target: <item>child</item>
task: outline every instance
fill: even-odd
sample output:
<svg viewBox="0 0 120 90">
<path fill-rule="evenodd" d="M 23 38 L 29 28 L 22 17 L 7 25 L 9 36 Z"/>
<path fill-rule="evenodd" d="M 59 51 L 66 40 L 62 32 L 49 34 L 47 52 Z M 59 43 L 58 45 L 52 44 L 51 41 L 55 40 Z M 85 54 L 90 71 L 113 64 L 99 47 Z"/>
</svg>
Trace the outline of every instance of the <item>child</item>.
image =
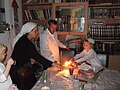
<svg viewBox="0 0 120 90">
<path fill-rule="evenodd" d="M 91 48 L 93 48 L 93 44 L 95 44 L 94 40 L 91 38 L 87 38 L 89 39 L 85 39 L 83 43 L 83 47 L 84 49 L 81 53 L 76 55 L 73 59 L 78 63 L 80 63 L 85 62 L 89 64 L 93 67 L 94 67 L 95 71 L 97 71 L 103 68 L 98 58 L 97 59 L 97 55 L 96 52 Z"/>
<path fill-rule="evenodd" d="M 11 67 L 14 63 L 13 59 L 11 57 L 7 62 L 6 68 L 2 62 L 4 61 L 7 55 L 7 47 L 0 43 L 0 90 L 8 90 L 10 86 L 11 84 L 12 86 L 12 81 L 10 76 L 9 73 Z"/>
</svg>

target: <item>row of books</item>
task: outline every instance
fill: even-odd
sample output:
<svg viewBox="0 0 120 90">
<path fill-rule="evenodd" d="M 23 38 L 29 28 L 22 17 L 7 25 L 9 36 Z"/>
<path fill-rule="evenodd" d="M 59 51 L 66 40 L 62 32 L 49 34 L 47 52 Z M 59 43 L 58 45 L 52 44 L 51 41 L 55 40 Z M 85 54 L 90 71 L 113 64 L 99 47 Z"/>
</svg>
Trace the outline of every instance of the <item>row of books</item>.
<svg viewBox="0 0 120 90">
<path fill-rule="evenodd" d="M 120 0 L 89 0 L 90 5 L 91 4 L 95 4 L 106 3 L 120 3 Z"/>
<path fill-rule="evenodd" d="M 22 2 L 24 3 L 29 4 L 33 3 L 31 4 L 36 3 L 47 3 L 49 1 L 47 0 L 28 0 L 26 1 Z"/>
<path fill-rule="evenodd" d="M 29 4 L 32 3 L 55 3 L 68 2 L 89 2 L 89 0 L 29 0 L 23 3 Z"/>
<path fill-rule="evenodd" d="M 24 0 L 26 1 L 22 0 L 23 3 L 56 3 L 60 2 L 58 3 L 63 2 L 89 2 L 90 4 L 94 4 L 99 3 L 97 4 L 102 3 L 120 3 L 120 0 L 26 0 L 28 1 Z"/>
<path fill-rule="evenodd" d="M 89 25 L 89 29 L 88 33 L 89 31 L 88 35 L 92 38 L 100 40 L 120 40 L 120 25 L 110 25 L 112 26 L 106 25 L 91 25 L 90 27 Z"/>
<path fill-rule="evenodd" d="M 120 54 L 120 43 L 119 42 L 115 43 L 108 42 L 108 43 L 101 42 L 97 41 L 94 46 L 94 50 L 99 53 L 104 53 L 102 52 L 109 54 Z"/>
<path fill-rule="evenodd" d="M 48 8 L 48 9 L 34 10 L 24 10 L 24 16 L 25 14 L 24 20 L 41 20 L 50 19 L 51 17 L 51 9 Z"/>
<path fill-rule="evenodd" d="M 102 18 L 106 18 L 104 19 L 109 18 L 115 18 L 113 19 L 117 18 L 115 19 L 120 18 L 120 8 L 91 8 L 89 9 L 90 11 L 90 17 L 91 19 L 95 19 L 100 18 L 98 19 Z"/>
</svg>

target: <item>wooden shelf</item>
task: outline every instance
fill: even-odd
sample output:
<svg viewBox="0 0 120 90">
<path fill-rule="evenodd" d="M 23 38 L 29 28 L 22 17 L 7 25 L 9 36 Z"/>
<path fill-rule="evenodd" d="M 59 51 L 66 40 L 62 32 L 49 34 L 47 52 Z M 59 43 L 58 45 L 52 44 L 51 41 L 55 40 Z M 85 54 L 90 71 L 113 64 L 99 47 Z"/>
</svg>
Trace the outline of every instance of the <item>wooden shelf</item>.
<svg viewBox="0 0 120 90">
<path fill-rule="evenodd" d="M 24 23 L 29 22 L 34 22 L 38 24 L 38 25 L 42 25 L 45 26 L 48 21 L 49 20 L 23 20 Z"/>
<path fill-rule="evenodd" d="M 21 5 L 24 6 L 43 6 L 48 5 L 52 5 L 52 3 L 32 3 L 28 4 L 24 3 L 24 4 Z"/>
<path fill-rule="evenodd" d="M 109 25 L 115 25 L 120 24 L 120 18 L 114 18 L 102 19 L 98 18 L 100 19 L 89 19 L 88 21 L 89 25 L 96 24 Z"/>
<path fill-rule="evenodd" d="M 34 22 L 40 25 L 46 26 L 49 19 L 52 18 L 52 3 L 33 3 L 25 4 L 26 3 L 22 4 L 22 7 L 23 11 L 22 9 L 23 15 L 23 23 L 29 22 L 31 22 L 29 21 Z"/>
<path fill-rule="evenodd" d="M 86 32 L 59 32 L 61 31 L 57 32 L 59 36 L 60 35 L 76 35 L 85 36 Z"/>
<path fill-rule="evenodd" d="M 120 3 L 113 4 L 111 3 L 103 3 L 99 4 L 89 4 L 88 7 L 95 7 L 96 9 L 96 7 L 100 8 L 98 7 L 102 8 L 106 8 L 109 7 L 107 8 L 111 7 L 109 8 L 114 7 L 115 8 L 120 7 Z"/>
<path fill-rule="evenodd" d="M 103 3 L 99 4 L 89 4 L 89 6 L 88 6 L 90 11 L 89 14 L 90 18 L 89 16 L 88 22 L 89 28 L 89 32 L 88 36 L 94 39 L 95 41 L 96 42 L 94 47 L 95 47 L 98 52 L 105 52 L 109 54 L 119 54 L 120 52 L 119 53 L 120 41 L 120 13 L 119 15 L 120 11 L 120 3 L 113 4 L 111 3 Z"/>
<path fill-rule="evenodd" d="M 97 41 L 107 43 L 111 43 L 120 42 L 120 40 L 103 40 L 95 39 L 95 41 Z"/>
</svg>

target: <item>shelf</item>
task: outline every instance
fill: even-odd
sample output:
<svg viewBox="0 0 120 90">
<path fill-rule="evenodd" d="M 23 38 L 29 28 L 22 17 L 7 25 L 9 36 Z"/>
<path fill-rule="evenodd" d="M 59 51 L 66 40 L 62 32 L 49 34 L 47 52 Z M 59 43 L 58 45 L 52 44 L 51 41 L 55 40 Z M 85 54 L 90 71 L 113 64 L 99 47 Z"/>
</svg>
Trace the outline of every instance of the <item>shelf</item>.
<svg viewBox="0 0 120 90">
<path fill-rule="evenodd" d="M 99 42 L 110 43 L 120 42 L 120 40 L 103 40 L 95 39 L 96 42 Z"/>
<path fill-rule="evenodd" d="M 112 40 L 114 41 L 106 40 L 97 40 L 99 41 L 95 41 L 94 50 L 98 52 L 105 52 L 109 54 L 120 54 L 120 40 L 114 40 L 116 41 Z"/>
<path fill-rule="evenodd" d="M 82 32 L 62 32 L 58 31 L 58 33 L 57 31 L 58 35 L 76 35 L 85 36 L 86 32 L 80 33 Z"/>
<path fill-rule="evenodd" d="M 96 43 L 95 43 L 94 47 L 97 52 L 105 52 L 109 54 L 120 54 L 120 49 L 119 51 L 120 45 L 120 3 L 113 3 L 115 4 L 109 3 L 102 3 L 100 4 L 89 4 L 88 7 L 89 7 L 88 10 L 89 10 L 88 15 L 88 27 L 89 25 L 88 32 L 88 37 L 90 37 L 94 39 Z"/>
<path fill-rule="evenodd" d="M 98 8 L 96 7 L 101 8 L 108 8 L 111 7 L 109 8 L 114 7 L 112 8 L 120 7 L 120 3 L 113 4 L 111 3 L 103 3 L 99 4 L 89 4 L 88 7 L 93 7 Z"/>
<path fill-rule="evenodd" d="M 104 19 L 99 19 L 101 18 L 97 19 L 89 19 L 88 21 L 89 25 L 95 24 L 98 25 L 96 24 L 109 25 L 115 25 L 120 24 L 120 18 L 116 18 L 112 19 L 114 18 Z"/>
<path fill-rule="evenodd" d="M 47 19 L 45 20 L 23 20 L 24 23 L 29 22 L 34 22 L 38 24 L 38 25 L 42 25 L 45 26 L 48 21 Z"/>
<path fill-rule="evenodd" d="M 48 6 L 53 4 L 51 3 L 30 3 L 28 4 L 22 4 L 22 6 L 41 6 L 48 5 Z"/>
<path fill-rule="evenodd" d="M 52 3 L 31 3 L 25 4 L 26 3 L 22 4 L 22 7 L 23 11 L 22 9 L 23 17 L 23 23 L 25 23 L 31 21 L 37 23 L 37 24 L 46 26 L 49 19 L 52 18 Z"/>
</svg>

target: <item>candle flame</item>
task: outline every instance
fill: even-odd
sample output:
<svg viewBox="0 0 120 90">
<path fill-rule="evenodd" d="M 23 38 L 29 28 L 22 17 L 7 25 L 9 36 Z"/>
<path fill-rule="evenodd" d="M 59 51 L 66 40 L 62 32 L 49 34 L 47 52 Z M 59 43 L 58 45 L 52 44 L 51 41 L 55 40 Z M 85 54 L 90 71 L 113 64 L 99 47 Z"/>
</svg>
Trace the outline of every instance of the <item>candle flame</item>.
<svg viewBox="0 0 120 90">
<path fill-rule="evenodd" d="M 70 61 L 66 61 L 68 62 L 65 62 L 64 66 L 67 67 L 70 65 L 71 65 L 72 62 Z"/>
</svg>

